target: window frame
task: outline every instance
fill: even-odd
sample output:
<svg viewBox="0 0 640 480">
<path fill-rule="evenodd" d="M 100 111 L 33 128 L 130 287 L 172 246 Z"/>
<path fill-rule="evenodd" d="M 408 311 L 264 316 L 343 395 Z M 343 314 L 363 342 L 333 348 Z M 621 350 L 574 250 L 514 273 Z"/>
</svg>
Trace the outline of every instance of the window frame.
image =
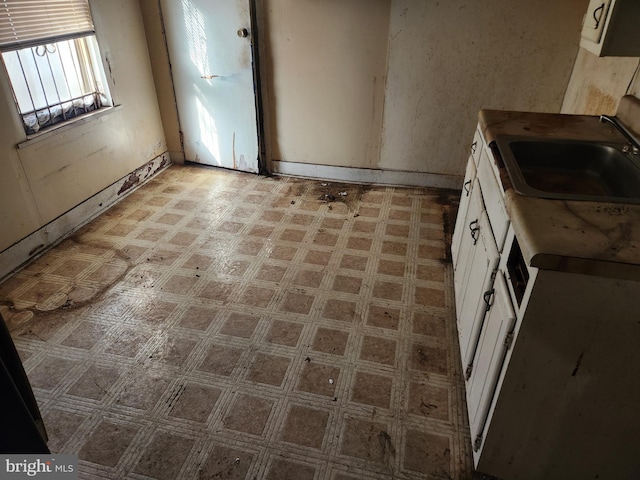
<svg viewBox="0 0 640 480">
<path fill-rule="evenodd" d="M 18 121 L 29 139 L 113 107 L 113 102 L 90 10 L 88 0 L 31 0 L 27 2 L 12 0 L 0 0 L 0 57 L 14 101 Z M 62 7 L 66 12 L 70 18 L 59 15 Z M 42 11 L 32 9 L 34 4 L 43 7 Z M 81 10 L 80 21 L 73 8 Z"/>
</svg>

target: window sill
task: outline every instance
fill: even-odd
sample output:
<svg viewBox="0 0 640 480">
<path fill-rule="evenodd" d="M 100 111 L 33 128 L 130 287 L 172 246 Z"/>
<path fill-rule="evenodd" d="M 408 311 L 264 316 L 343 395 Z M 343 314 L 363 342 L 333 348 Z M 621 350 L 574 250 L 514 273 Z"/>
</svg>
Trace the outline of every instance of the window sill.
<svg viewBox="0 0 640 480">
<path fill-rule="evenodd" d="M 118 105 L 111 107 L 105 107 L 76 118 L 71 119 L 67 121 L 59 123 L 42 132 L 30 135 L 27 135 L 27 139 L 17 144 L 17 149 L 21 149 L 71 129 L 74 127 L 93 121 L 100 117 L 104 116 L 121 109 L 123 105 Z"/>
</svg>

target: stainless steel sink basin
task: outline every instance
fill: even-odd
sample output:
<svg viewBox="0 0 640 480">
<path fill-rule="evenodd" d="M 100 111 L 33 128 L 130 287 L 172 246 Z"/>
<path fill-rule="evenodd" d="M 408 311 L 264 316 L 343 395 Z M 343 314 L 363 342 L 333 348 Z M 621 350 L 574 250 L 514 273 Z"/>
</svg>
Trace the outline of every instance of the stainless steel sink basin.
<svg viewBox="0 0 640 480">
<path fill-rule="evenodd" d="M 624 152 L 625 144 L 549 139 L 538 139 L 527 137 L 497 136 L 496 142 L 514 189 L 523 195 L 557 199 L 640 204 L 640 156 Z"/>
</svg>

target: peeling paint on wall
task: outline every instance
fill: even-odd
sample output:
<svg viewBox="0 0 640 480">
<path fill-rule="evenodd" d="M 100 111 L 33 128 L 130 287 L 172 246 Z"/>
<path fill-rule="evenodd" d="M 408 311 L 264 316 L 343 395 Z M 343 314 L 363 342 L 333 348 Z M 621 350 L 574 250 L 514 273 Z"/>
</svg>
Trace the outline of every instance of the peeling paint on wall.
<svg viewBox="0 0 640 480">
<path fill-rule="evenodd" d="M 118 196 L 125 192 L 137 185 L 139 184 L 140 180 L 139 176 L 134 173 L 132 173 L 122 185 L 118 192 Z"/>
<path fill-rule="evenodd" d="M 123 181 L 117 194 L 119 196 L 127 192 L 145 181 L 170 163 L 168 153 L 165 153 L 144 165 L 133 172 Z"/>
</svg>

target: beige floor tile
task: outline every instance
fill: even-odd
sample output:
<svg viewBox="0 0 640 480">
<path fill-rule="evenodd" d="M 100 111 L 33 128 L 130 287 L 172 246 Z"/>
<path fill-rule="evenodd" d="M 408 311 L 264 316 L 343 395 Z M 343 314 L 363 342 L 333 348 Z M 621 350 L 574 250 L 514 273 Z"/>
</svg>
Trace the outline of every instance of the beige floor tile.
<svg viewBox="0 0 640 480">
<path fill-rule="evenodd" d="M 446 256 L 449 234 L 442 219 L 454 217 L 458 194 L 414 188 L 375 187 L 286 178 L 270 178 L 194 166 L 172 166 L 0 285 L 0 303 L 42 410 L 53 452 L 79 454 L 79 478 L 234 479 L 307 480 L 472 479 L 470 443 L 456 341 L 451 268 Z"/>
</svg>

